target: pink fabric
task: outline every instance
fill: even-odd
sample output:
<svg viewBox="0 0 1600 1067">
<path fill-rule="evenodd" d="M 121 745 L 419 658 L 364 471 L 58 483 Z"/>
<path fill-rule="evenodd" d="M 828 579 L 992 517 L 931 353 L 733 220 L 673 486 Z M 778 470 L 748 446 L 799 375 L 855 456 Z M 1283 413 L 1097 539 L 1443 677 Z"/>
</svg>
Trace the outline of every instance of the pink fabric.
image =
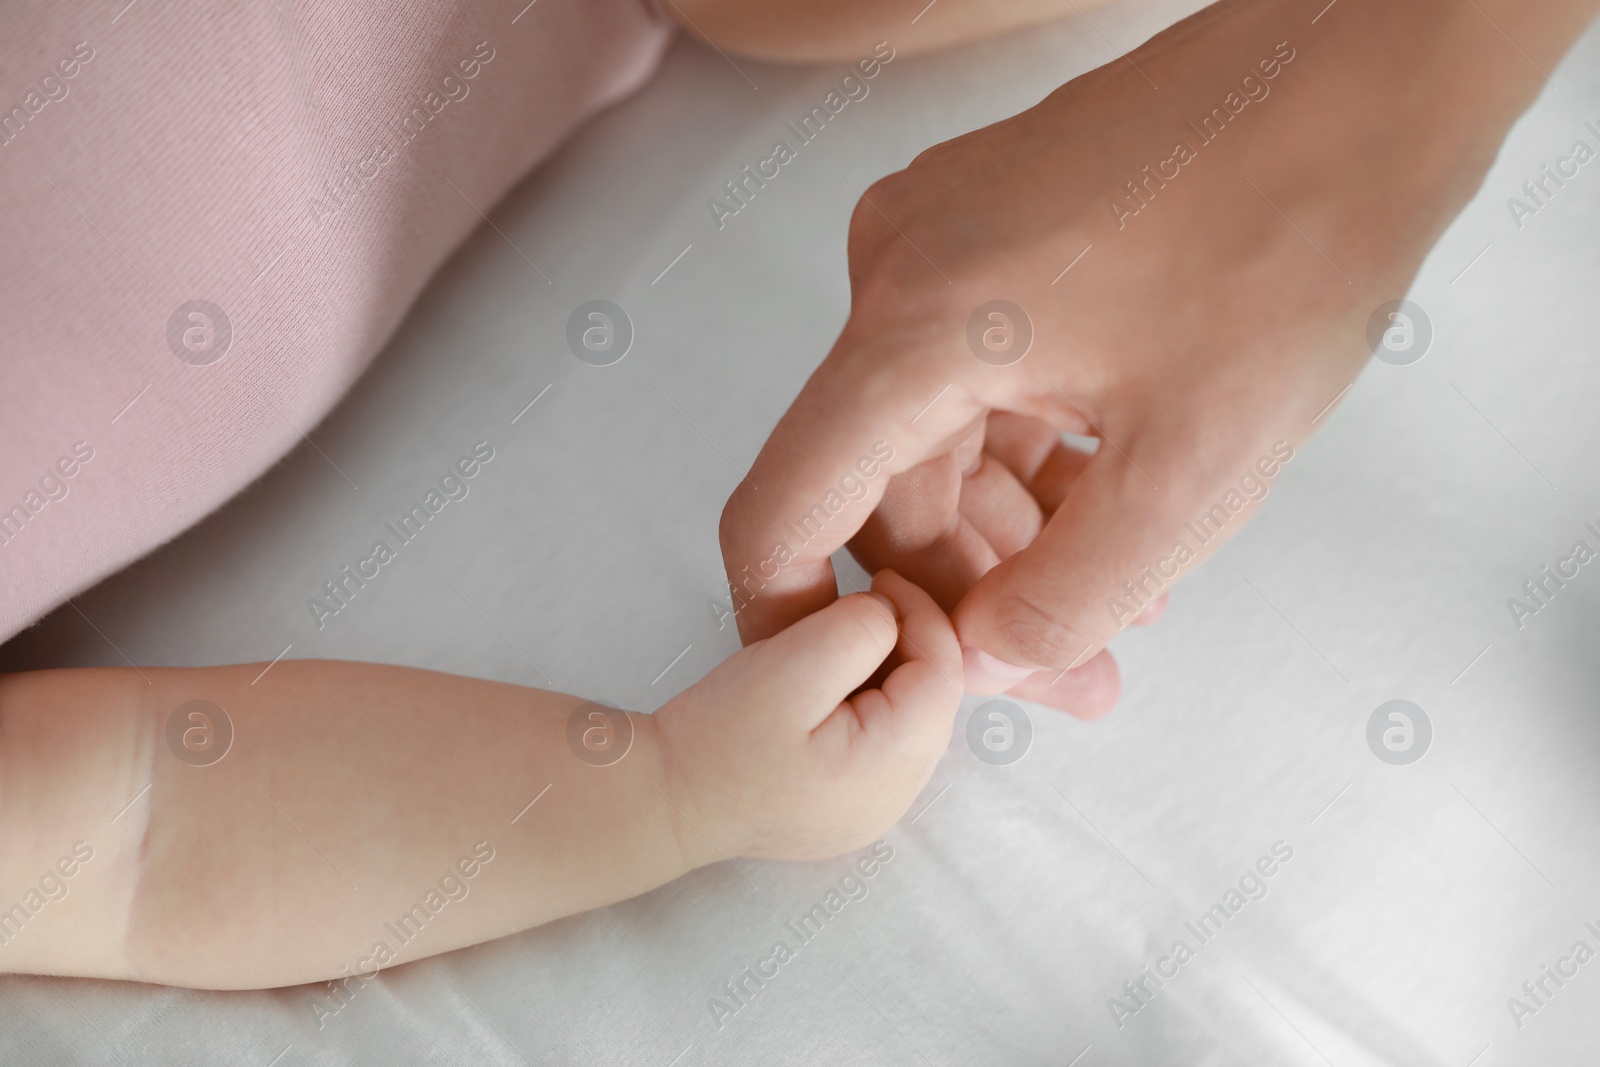
<svg viewBox="0 0 1600 1067">
<path fill-rule="evenodd" d="M 666 22 L 641 0 L 439 0 L 270 0 L 212 5 L 136 0 L 130 6 L 11 0 L 0 20 L 0 584 L 0 639 L 198 521 L 299 442 L 357 378 L 432 272 L 507 189 L 589 114 L 636 88 L 648 76 L 671 34 Z M 221 308 L 232 327 L 227 352 L 211 363 L 224 335 L 212 308 Z"/>
</svg>

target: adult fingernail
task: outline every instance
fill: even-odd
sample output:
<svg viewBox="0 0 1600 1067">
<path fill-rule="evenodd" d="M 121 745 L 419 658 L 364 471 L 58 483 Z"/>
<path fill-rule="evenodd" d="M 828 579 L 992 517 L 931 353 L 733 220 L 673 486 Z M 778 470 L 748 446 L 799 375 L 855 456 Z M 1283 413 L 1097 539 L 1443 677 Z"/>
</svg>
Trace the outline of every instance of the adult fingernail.
<svg viewBox="0 0 1600 1067">
<path fill-rule="evenodd" d="M 1165 612 L 1168 606 L 1168 598 L 1164 592 L 1160 598 L 1153 601 L 1140 612 L 1132 621 L 1133 625 L 1140 626 L 1148 626 L 1159 620 Z"/>
<path fill-rule="evenodd" d="M 965 688 L 967 692 L 981 695 L 1005 692 L 1032 674 L 1034 669 L 1010 664 L 980 649 L 963 648 L 963 661 Z"/>
</svg>

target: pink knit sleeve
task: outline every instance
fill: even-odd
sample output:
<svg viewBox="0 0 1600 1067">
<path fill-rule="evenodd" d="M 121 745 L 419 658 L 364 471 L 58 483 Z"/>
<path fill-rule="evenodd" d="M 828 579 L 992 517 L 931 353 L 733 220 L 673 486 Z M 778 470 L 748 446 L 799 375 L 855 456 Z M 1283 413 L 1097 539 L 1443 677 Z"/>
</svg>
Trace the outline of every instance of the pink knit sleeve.
<svg viewBox="0 0 1600 1067">
<path fill-rule="evenodd" d="M 0 639 L 201 519 L 273 463 L 328 411 L 366 366 L 431 273 L 509 187 L 589 114 L 640 85 L 660 56 L 671 30 L 642 0 L 377 0 L 307 0 L 211 5 L 116 0 L 108 5 L 13 0 L 0 39 L 0 618 Z"/>
</svg>

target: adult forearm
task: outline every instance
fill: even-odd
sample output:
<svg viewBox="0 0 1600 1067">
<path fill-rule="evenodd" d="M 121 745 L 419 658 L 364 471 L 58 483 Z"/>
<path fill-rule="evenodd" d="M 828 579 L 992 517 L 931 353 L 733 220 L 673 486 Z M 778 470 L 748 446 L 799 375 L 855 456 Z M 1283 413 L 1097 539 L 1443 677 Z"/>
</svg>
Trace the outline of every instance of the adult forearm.
<svg viewBox="0 0 1600 1067">
<path fill-rule="evenodd" d="M 776 3 L 771 0 L 663 0 L 664 10 L 688 31 L 732 52 L 777 60 L 811 62 L 854 59 L 881 39 L 889 39 L 899 52 L 913 55 L 990 37 L 1102 7 L 1108 0 L 935 0 L 813 0 L 803 3 Z M 1445 43 L 1437 32 L 1458 15 L 1479 21 L 1512 59 L 1519 48 L 1529 62 L 1547 72 L 1597 10 L 1592 0 L 1449 0 L 1409 0 L 1369 3 L 1364 0 L 1336 0 L 1333 8 L 1324 12 L 1317 3 L 1270 1 L 1286 20 L 1304 26 L 1316 15 L 1319 28 L 1337 11 L 1350 23 L 1364 22 L 1382 35 L 1368 38 L 1368 48 L 1392 54 L 1401 61 Z M 1493 68 L 1508 55 L 1486 57 Z"/>
<path fill-rule="evenodd" d="M 1452 167 L 1460 160 L 1487 168 L 1510 126 L 1549 83 L 1549 75 L 1600 7 L 1596 0 L 1547 0 L 1532 3 L 1496 0 L 1340 0 L 1321 11 L 1315 24 L 1310 24 L 1307 5 L 1285 5 L 1264 0 L 1224 0 L 1276 12 L 1273 16 L 1306 56 L 1301 74 L 1310 84 L 1309 92 L 1336 91 L 1338 98 L 1324 100 L 1322 137 L 1337 145 L 1343 132 L 1362 128 L 1370 133 L 1352 140 L 1379 146 L 1419 164 Z M 1475 190 L 1479 173 L 1471 173 L 1454 192 L 1463 200 Z"/>
<path fill-rule="evenodd" d="M 983 39 L 1103 6 L 1108 0 L 918 0 L 810 0 L 806 3 L 768 0 L 663 0 L 663 7 L 684 29 L 724 50 L 768 60 L 799 62 L 850 61 L 871 53 L 874 43 L 887 40 L 901 54 L 917 54 Z"/>
<path fill-rule="evenodd" d="M 626 757 L 609 767 L 583 761 L 568 744 L 568 720 L 579 698 L 424 671 L 356 663 L 281 662 L 253 683 L 263 666 L 186 670 L 43 672 L 0 679 L 0 909 L 22 901 L 26 918 L 0 919 L 0 969 L 122 978 L 217 988 L 273 986 L 362 973 L 491 938 L 641 893 L 717 857 L 681 820 L 660 790 L 672 792 L 650 717 L 633 715 L 634 737 Z M 93 855 L 59 882 L 67 892 L 32 912 L 24 897 L 74 846 Z M 232 740 L 219 760 L 215 746 L 231 725 Z"/>
</svg>

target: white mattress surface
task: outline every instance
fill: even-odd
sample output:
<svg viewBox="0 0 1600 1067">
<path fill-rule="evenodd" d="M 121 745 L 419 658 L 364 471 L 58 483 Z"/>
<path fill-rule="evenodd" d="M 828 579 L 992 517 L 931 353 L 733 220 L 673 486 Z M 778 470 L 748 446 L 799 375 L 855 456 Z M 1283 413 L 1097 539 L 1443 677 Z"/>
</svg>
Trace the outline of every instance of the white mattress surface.
<svg viewBox="0 0 1600 1067">
<path fill-rule="evenodd" d="M 1600 1061 L 1600 962 L 1589 962 L 1533 1012 L 1516 1020 L 1506 1003 L 1581 940 L 1600 951 L 1600 758 L 1600 567 L 1586 567 L 1519 629 L 1505 603 L 1581 538 L 1600 548 L 1600 448 L 1600 169 L 1591 165 L 1520 228 L 1505 201 L 1600 124 L 1600 32 L 1590 31 L 1514 134 L 1477 200 L 1438 245 L 1412 295 L 1435 325 L 1433 348 L 1418 364 L 1370 366 L 1325 428 L 1285 469 L 1255 524 L 1178 590 L 1162 624 L 1118 638 L 1126 695 L 1112 718 L 1089 725 L 1034 707 L 1032 750 L 1009 767 L 980 762 L 964 740 L 969 699 L 945 760 L 910 815 L 885 836 L 894 856 L 821 933 L 801 945 L 786 927 L 836 886 L 853 862 L 717 865 L 633 901 L 386 973 L 319 1028 L 317 987 L 217 994 L 70 979 L 0 978 L 0 1062 L 215 1064 L 759 1064 L 1050 1065 L 1563 1065 Z M 1178 2 L 1153 12 L 1121 8 L 934 58 L 898 58 L 720 231 L 705 201 L 824 95 L 843 70 L 766 67 L 680 41 L 645 92 L 601 119 L 511 196 L 436 279 L 372 371 L 302 447 L 210 521 L 80 599 L 53 616 L 0 652 L 6 670 L 81 663 L 206 664 L 305 657 L 376 660 L 540 685 L 650 711 L 737 647 L 707 604 L 724 589 L 715 531 L 721 504 L 846 317 L 845 228 L 858 191 L 935 142 L 1015 112 L 1198 5 Z M 360 596 L 319 630 L 305 602 L 478 440 L 492 442 L 495 460 Z M 564 340 L 570 311 L 597 297 L 621 304 L 636 329 L 627 358 L 604 369 L 575 360 Z M 1368 717 L 1392 698 L 1424 708 L 1434 735 L 1421 761 L 1391 766 L 1368 749 Z M 796 954 L 745 1006 L 719 1021 L 711 1000 L 783 938 Z M 1188 928 L 1276 847 L 1285 860 L 1204 944 Z M 1135 1013 L 1107 1005 L 1183 939 L 1193 954 Z"/>
</svg>

